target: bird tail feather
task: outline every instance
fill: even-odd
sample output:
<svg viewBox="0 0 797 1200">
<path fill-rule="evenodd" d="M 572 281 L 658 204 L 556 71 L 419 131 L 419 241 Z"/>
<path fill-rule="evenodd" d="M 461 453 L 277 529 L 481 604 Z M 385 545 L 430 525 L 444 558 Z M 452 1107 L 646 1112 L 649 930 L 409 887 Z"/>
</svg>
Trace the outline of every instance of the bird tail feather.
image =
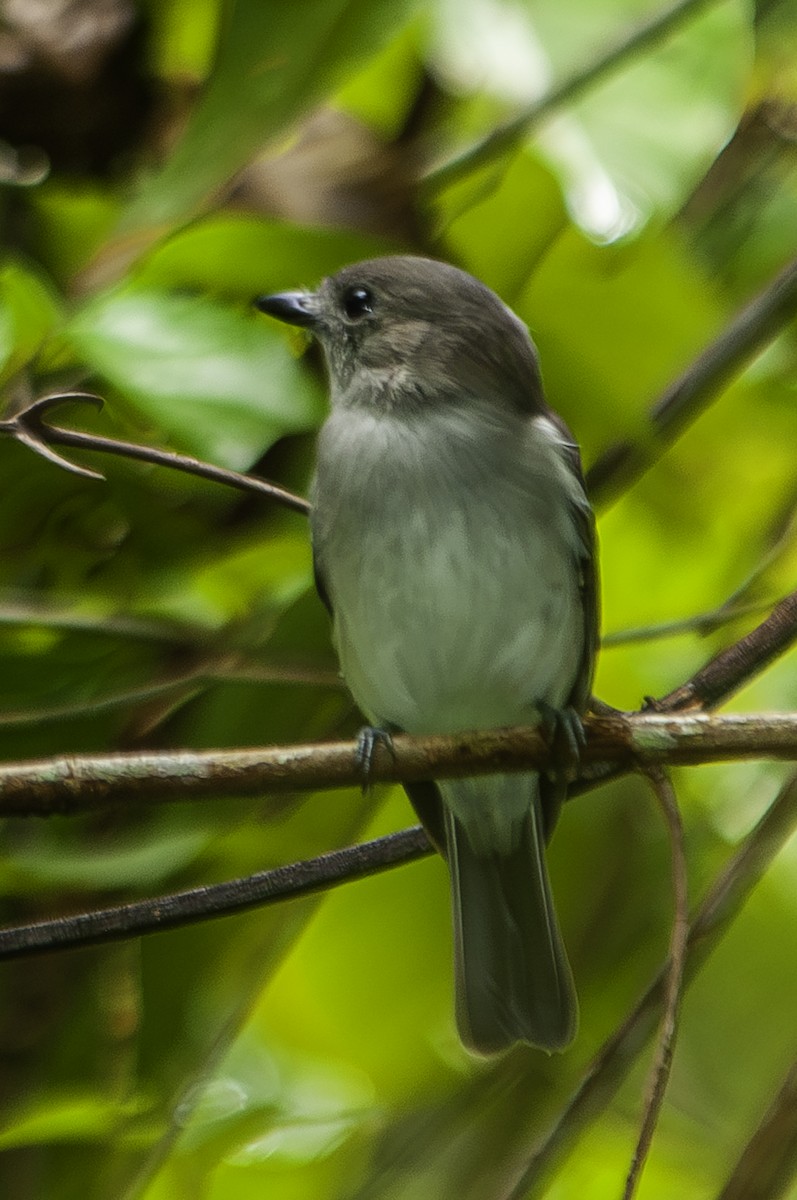
<svg viewBox="0 0 797 1200">
<path fill-rule="evenodd" d="M 549 1051 L 564 1049 L 574 1038 L 578 1020 L 578 1005 L 572 976 L 554 909 L 544 853 L 545 846 L 538 775 L 518 775 L 440 782 L 445 816 L 446 849 L 452 885 L 455 949 L 457 1022 L 463 1042 L 479 1054 L 494 1054 L 521 1040 Z"/>
</svg>

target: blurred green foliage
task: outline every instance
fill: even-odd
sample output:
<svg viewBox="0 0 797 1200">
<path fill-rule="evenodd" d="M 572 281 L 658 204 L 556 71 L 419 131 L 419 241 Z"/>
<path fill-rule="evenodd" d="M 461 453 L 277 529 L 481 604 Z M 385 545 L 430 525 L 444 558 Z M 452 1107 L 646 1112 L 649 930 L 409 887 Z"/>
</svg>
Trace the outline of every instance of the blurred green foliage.
<svg viewBox="0 0 797 1200">
<path fill-rule="evenodd" d="M 657 7 L 649 0 L 315 0 L 307 5 L 270 0 L 82 0 L 80 37 L 72 8 L 3 10 L 4 65 L 0 70 L 0 369 L 9 407 L 50 388 L 93 387 L 107 399 L 103 414 L 72 417 L 94 431 L 175 448 L 307 490 L 324 391 L 317 357 L 249 307 L 254 293 L 308 283 L 354 259 L 400 250 L 450 258 L 494 286 L 528 323 L 539 346 L 548 396 L 576 433 L 588 463 L 617 436 L 643 436 L 650 403 L 797 249 L 797 7 L 792 0 L 697 2 L 681 24 L 486 166 L 440 189 L 421 187 L 423 176 L 581 68 Z M 551 848 L 552 875 L 582 1000 L 582 1032 L 565 1057 L 519 1050 L 498 1064 L 470 1060 L 454 1033 L 445 867 L 433 859 L 316 897 L 131 943 L 3 964 L 0 970 L 0 1194 L 34 1200 L 249 1200 L 406 1200 L 502 1198 L 600 1046 L 664 959 L 671 916 L 667 836 L 641 782 L 629 778 L 569 804 Z M 0 752 L 5 760 L 89 750 L 275 744 L 352 733 L 359 721 L 336 675 L 325 612 L 314 594 L 304 518 L 192 478 L 92 454 L 105 484 L 68 475 L 5 439 L 0 517 Z M 688 620 L 727 601 L 767 604 L 793 588 L 797 566 L 797 339 L 792 325 L 600 520 L 605 628 L 611 634 L 683 619 L 682 633 L 615 643 L 601 655 L 596 694 L 622 708 L 668 691 L 757 620 L 748 612 L 707 635 Z M 395 790 L 168 806 L 74 819 L 6 820 L 0 876 L 6 924 L 244 875 L 403 826 L 413 817 Z M 788 845 L 687 995 L 670 1096 L 640 1194 L 645 1200 L 714 1197 L 796 1052 L 797 973 L 792 962 L 797 860 Z M 751 762 L 677 772 L 696 898 L 777 792 L 785 767 Z M 562 1163 L 544 1195 L 554 1198 L 617 1196 L 633 1144 L 645 1080 L 642 1062 Z M 734 702 L 748 709 L 797 708 L 794 663 L 780 660 Z"/>
</svg>

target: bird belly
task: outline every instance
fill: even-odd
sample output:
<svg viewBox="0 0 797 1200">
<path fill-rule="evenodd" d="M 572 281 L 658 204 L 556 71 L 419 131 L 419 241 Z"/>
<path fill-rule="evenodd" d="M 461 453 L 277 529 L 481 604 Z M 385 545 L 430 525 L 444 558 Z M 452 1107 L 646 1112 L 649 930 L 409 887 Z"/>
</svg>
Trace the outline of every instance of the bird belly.
<svg viewBox="0 0 797 1200">
<path fill-rule="evenodd" d="M 402 473 L 369 488 L 361 459 L 357 486 L 337 486 L 318 537 L 317 553 L 334 612 L 334 634 L 345 682 L 369 720 L 415 733 L 498 727 L 535 719 L 535 707 L 541 700 L 556 708 L 565 705 L 577 674 L 582 651 L 583 627 L 576 560 L 567 536 L 566 497 L 554 488 L 524 491 L 493 470 L 483 487 L 468 484 L 440 463 L 424 462 L 413 472 L 411 455 L 404 453 Z"/>
<path fill-rule="evenodd" d="M 468 545 L 453 521 L 434 541 L 414 530 L 401 529 L 402 552 L 396 553 L 383 539 L 364 551 L 361 589 L 351 603 L 336 606 L 335 632 L 343 674 L 353 694 L 369 718 L 414 732 L 450 732 L 470 728 L 503 726 L 533 718 L 534 703 L 543 700 L 557 707 L 564 703 L 574 680 L 580 652 L 575 595 L 568 596 L 565 580 L 531 545 L 521 548 L 521 562 L 512 561 L 519 548 L 503 544 Z"/>
</svg>

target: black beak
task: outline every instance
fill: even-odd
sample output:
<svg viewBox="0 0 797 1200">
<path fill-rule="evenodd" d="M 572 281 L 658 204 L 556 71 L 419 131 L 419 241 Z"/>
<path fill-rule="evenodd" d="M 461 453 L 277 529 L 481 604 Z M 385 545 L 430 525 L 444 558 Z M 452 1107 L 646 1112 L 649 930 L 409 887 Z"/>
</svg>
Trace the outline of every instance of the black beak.
<svg viewBox="0 0 797 1200">
<path fill-rule="evenodd" d="M 287 292 L 258 297 L 252 302 L 259 310 L 289 324 L 305 327 L 310 327 L 315 324 L 316 318 L 312 308 L 312 295 L 299 292 Z"/>
</svg>

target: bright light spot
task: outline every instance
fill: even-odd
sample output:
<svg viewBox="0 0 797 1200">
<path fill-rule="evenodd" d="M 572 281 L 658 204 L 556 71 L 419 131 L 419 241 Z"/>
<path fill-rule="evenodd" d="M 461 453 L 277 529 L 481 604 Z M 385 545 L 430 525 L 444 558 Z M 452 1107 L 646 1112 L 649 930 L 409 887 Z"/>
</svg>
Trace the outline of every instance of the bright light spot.
<svg viewBox="0 0 797 1200">
<path fill-rule="evenodd" d="M 227 1078 L 200 1085 L 190 1091 L 175 1110 L 174 1118 L 177 1124 L 184 1126 L 190 1123 L 200 1126 L 207 1125 L 226 1119 L 246 1109 L 249 1102 L 248 1094 L 238 1081 Z"/>
<path fill-rule="evenodd" d="M 434 63 L 448 86 L 461 93 L 487 92 L 499 99 L 527 104 L 544 94 L 550 83 L 550 69 L 524 7 L 514 3 L 502 3 L 497 0 L 440 0 L 437 11 L 437 29 L 433 44 Z"/>
<path fill-rule="evenodd" d="M 434 43 L 433 60 L 446 86 L 465 95 L 484 93 L 520 108 L 529 106 L 551 88 L 552 67 L 526 8 L 509 0 L 439 0 L 437 11 L 437 33 Z M 620 192 L 598 158 L 591 141 L 576 118 L 567 114 L 548 118 L 542 128 L 534 132 L 534 140 L 562 180 L 568 207 L 575 222 L 594 240 L 606 243 L 616 240 L 642 224 L 646 215 Z"/>
<path fill-rule="evenodd" d="M 283 1124 L 271 1129 L 261 1137 L 254 1140 L 226 1159 L 230 1165 L 244 1166 L 254 1162 L 270 1159 L 289 1164 L 297 1164 L 311 1161 L 328 1156 L 341 1144 L 357 1122 L 339 1120 L 295 1122 Z"/>
<path fill-rule="evenodd" d="M 625 196 L 620 193 L 592 148 L 590 140 L 574 118 L 564 115 L 549 121 L 538 136 L 538 143 L 542 151 L 563 178 L 567 202 L 574 219 L 588 235 L 603 242 L 611 242 L 625 235 L 643 222 L 645 215 Z"/>
</svg>

